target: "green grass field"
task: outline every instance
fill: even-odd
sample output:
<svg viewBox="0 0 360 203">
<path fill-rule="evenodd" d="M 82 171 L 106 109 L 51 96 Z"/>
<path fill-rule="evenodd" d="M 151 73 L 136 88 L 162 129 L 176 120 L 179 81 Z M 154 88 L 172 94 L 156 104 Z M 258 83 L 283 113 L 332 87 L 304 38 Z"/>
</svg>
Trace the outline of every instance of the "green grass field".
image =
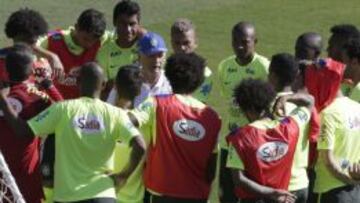
<svg viewBox="0 0 360 203">
<path fill-rule="evenodd" d="M 354 0 L 341 1 L 335 0 L 304 0 L 300 1 L 290 0 L 139 0 L 142 10 L 142 23 L 147 29 L 160 33 L 169 41 L 169 29 L 172 22 L 179 17 L 186 17 L 192 19 L 197 26 L 200 46 L 198 52 L 208 59 L 209 66 L 215 71 L 218 63 L 225 57 L 231 54 L 230 39 L 230 30 L 235 23 L 242 20 L 254 22 L 257 28 L 259 41 L 258 46 L 258 52 L 268 57 L 277 52 L 293 52 L 294 41 L 299 34 L 306 31 L 315 31 L 321 33 L 327 41 L 329 26 L 340 23 L 352 23 L 360 26 L 360 14 L 357 5 L 358 1 Z M 108 29 L 112 29 L 111 15 L 113 7 L 118 0 L 63 0 L 59 1 L 41 0 L 1 0 L 0 7 L 0 29 L 4 30 L 4 24 L 10 13 L 21 7 L 28 7 L 38 10 L 47 18 L 51 29 L 66 27 L 73 24 L 81 11 L 91 7 L 96 8 L 106 13 L 108 21 Z M 223 111 L 222 103 L 218 93 L 218 87 L 215 82 L 213 98 L 210 102 L 221 112 Z M 0 36 L 0 47 L 10 44 L 1 31 Z"/>
<path fill-rule="evenodd" d="M 324 37 L 325 45 L 329 34 L 329 29 L 332 25 L 342 23 L 351 23 L 360 26 L 360 13 L 357 7 L 359 0 L 349 0 L 343 1 L 333 0 L 218 0 L 139 0 L 142 10 L 142 24 L 148 29 L 160 33 L 169 41 L 169 31 L 171 23 L 177 18 L 186 17 L 192 20 L 197 26 L 198 36 L 200 45 L 198 52 L 208 59 L 209 66 L 215 73 L 218 64 L 222 59 L 232 53 L 230 45 L 230 31 L 233 25 L 240 21 L 252 21 L 256 26 L 259 40 L 257 48 L 259 53 L 268 57 L 279 52 L 293 52 L 294 42 L 298 35 L 307 31 L 313 31 L 321 33 Z M 0 47 L 6 46 L 10 44 L 3 33 L 4 25 L 10 13 L 22 7 L 28 7 L 38 10 L 47 18 L 51 29 L 58 28 L 64 28 L 73 24 L 82 10 L 92 7 L 105 12 L 108 20 L 108 29 L 112 29 L 111 15 L 113 6 L 117 3 L 117 0 L 62 0 L 58 1 L 46 0 L 0 0 L 0 40 Z M 219 95 L 218 84 L 215 82 L 212 98 L 210 102 L 221 114 L 224 109 L 224 102 Z"/>
</svg>

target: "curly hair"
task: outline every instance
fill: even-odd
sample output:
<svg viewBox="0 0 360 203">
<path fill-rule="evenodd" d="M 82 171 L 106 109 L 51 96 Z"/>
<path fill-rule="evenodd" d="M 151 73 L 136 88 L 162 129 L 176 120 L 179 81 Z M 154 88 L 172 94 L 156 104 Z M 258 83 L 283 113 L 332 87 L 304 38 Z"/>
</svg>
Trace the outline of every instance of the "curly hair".
<svg viewBox="0 0 360 203">
<path fill-rule="evenodd" d="M 291 85 L 295 80 L 296 77 L 299 72 L 299 67 L 297 62 L 294 56 L 290 54 L 286 53 L 280 53 L 272 56 L 271 62 L 269 68 L 270 72 L 274 73 L 277 77 L 280 86 L 283 87 Z"/>
<path fill-rule="evenodd" d="M 93 9 L 88 9 L 82 12 L 77 20 L 77 25 L 79 29 L 79 30 L 84 31 L 93 35 L 94 37 L 99 38 L 105 33 L 106 26 L 106 22 L 105 17 L 103 13 L 97 10 Z"/>
<path fill-rule="evenodd" d="M 38 37 L 47 33 L 48 31 L 48 25 L 46 21 L 42 15 L 38 12 L 34 10 L 26 8 L 18 10 L 12 13 L 8 19 L 5 25 L 5 33 L 7 37 L 12 39 L 18 36 L 22 36 L 31 39 Z"/>
<path fill-rule="evenodd" d="M 119 95 L 120 95 L 130 100 L 134 100 L 134 98 L 140 94 L 142 82 L 142 79 L 139 67 L 134 65 L 125 65 L 121 67 L 120 67 L 115 80 L 115 84 L 118 90 Z"/>
<path fill-rule="evenodd" d="M 165 67 L 165 74 L 169 81 L 171 86 L 174 93 L 183 94 L 190 94 L 196 90 L 204 81 L 204 70 L 206 66 L 206 62 L 204 58 L 194 53 L 184 54 L 186 53 L 178 53 L 170 56 L 167 60 Z"/>
<path fill-rule="evenodd" d="M 141 10 L 139 5 L 137 2 L 129 0 L 120 0 L 122 1 L 118 2 L 114 8 L 113 13 L 113 20 L 114 24 L 116 20 L 120 15 L 126 14 L 124 15 L 130 16 L 137 15 L 138 20 L 140 20 L 140 18 Z"/>
<path fill-rule="evenodd" d="M 27 44 L 22 43 L 18 43 L 11 47 L 9 48 L 5 60 L 5 64 L 6 70 L 11 81 L 18 82 L 25 81 L 29 77 L 32 72 L 32 68 L 34 56 L 32 50 Z"/>
<path fill-rule="evenodd" d="M 234 90 L 234 94 L 233 95 L 235 103 L 244 111 L 253 111 L 257 113 L 261 113 L 265 110 L 269 109 L 271 102 L 276 98 L 276 93 L 270 84 L 266 82 L 260 80 L 250 79 L 246 79 L 241 82 Z"/>
</svg>

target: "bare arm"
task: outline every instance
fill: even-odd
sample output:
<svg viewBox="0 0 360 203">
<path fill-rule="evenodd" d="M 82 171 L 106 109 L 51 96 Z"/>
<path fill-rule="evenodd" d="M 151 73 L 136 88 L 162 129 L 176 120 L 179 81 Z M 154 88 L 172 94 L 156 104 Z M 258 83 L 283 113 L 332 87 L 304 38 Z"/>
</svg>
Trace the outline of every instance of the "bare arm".
<svg viewBox="0 0 360 203">
<path fill-rule="evenodd" d="M 345 172 L 345 170 L 342 170 L 340 165 L 336 163 L 336 161 L 331 150 L 319 150 L 319 157 L 321 160 L 319 161 L 324 161 L 326 167 L 331 173 L 333 175 L 338 179 L 347 184 L 355 184 L 357 183 L 350 175 Z"/>
<path fill-rule="evenodd" d="M 290 102 L 295 104 L 298 106 L 306 107 L 310 112 L 314 105 L 314 97 L 309 94 L 305 92 L 300 92 L 299 90 L 299 92 L 294 94 L 282 96 L 278 98 L 274 106 L 274 113 L 276 114 L 280 114 L 280 116 L 285 116 L 286 114 L 285 110 L 286 102 Z"/>
<path fill-rule="evenodd" d="M 259 197 L 270 199 L 274 200 L 278 202 L 283 202 L 290 203 L 295 202 L 295 196 L 289 192 L 288 191 L 276 189 L 261 185 L 254 181 L 246 177 L 242 171 L 240 170 L 234 170 L 233 168 L 232 173 L 233 178 L 235 186 L 240 186 L 246 190 L 254 194 Z"/>
<path fill-rule="evenodd" d="M 122 187 L 126 182 L 128 178 L 136 168 L 144 155 L 146 150 L 146 145 L 144 140 L 141 135 L 134 137 L 130 142 L 130 146 L 132 149 L 130 156 L 130 159 L 128 163 L 125 167 L 120 173 L 113 175 L 117 187 Z"/>
<path fill-rule="evenodd" d="M 62 63 L 58 56 L 54 53 L 43 48 L 38 46 L 33 46 L 33 51 L 34 49 L 35 54 L 48 60 L 52 69 L 53 73 L 55 78 L 59 78 L 64 72 L 64 68 Z"/>
<path fill-rule="evenodd" d="M 12 128 L 18 136 L 31 137 L 35 136 L 34 135 L 31 129 L 26 122 L 26 121 L 19 117 L 17 113 L 16 113 L 8 102 L 7 103 L 6 96 L 2 93 L 0 93 L 0 109 L 3 111 L 4 117 L 7 122 Z"/>
<path fill-rule="evenodd" d="M 138 120 L 134 114 L 130 112 L 128 112 L 128 116 L 130 120 L 135 127 L 139 128 L 140 125 Z"/>
<path fill-rule="evenodd" d="M 349 174 L 352 178 L 353 179 L 357 181 L 360 181 L 360 163 L 354 163 L 349 169 Z"/>
</svg>

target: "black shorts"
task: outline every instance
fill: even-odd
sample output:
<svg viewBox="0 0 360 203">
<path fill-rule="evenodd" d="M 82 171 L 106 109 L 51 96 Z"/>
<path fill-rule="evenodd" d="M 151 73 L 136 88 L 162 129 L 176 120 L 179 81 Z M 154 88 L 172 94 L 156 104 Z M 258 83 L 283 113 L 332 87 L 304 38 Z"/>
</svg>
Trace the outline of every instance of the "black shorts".
<svg viewBox="0 0 360 203">
<path fill-rule="evenodd" d="M 308 188 L 303 189 L 294 191 L 292 191 L 290 192 L 296 196 L 296 200 L 295 203 L 307 203 L 308 195 Z"/>
<path fill-rule="evenodd" d="M 54 202 L 57 203 L 116 203 L 116 199 L 112 198 L 92 198 L 94 199 L 80 200 L 82 201 L 68 202 Z"/>
<path fill-rule="evenodd" d="M 263 199 L 243 199 L 238 202 L 243 203 L 277 203 L 277 202 L 273 200 Z"/>
<path fill-rule="evenodd" d="M 180 198 L 164 196 L 159 196 L 152 194 L 150 194 L 150 202 L 153 203 L 207 203 L 207 199 L 190 199 Z"/>
<path fill-rule="evenodd" d="M 317 203 L 317 196 L 314 192 L 314 190 L 313 192 L 316 176 L 315 170 L 312 168 L 310 169 L 308 169 L 307 172 L 309 181 L 308 194 L 307 203 Z"/>
<path fill-rule="evenodd" d="M 42 151 L 42 158 L 40 167 L 43 179 L 43 184 L 44 186 L 52 188 L 53 187 L 54 175 L 55 152 L 55 137 L 52 133 L 52 135 L 48 135 L 43 144 Z"/>
<path fill-rule="evenodd" d="M 235 194 L 234 191 L 234 185 L 232 177 L 231 170 L 230 169 L 226 167 L 227 158 L 228 154 L 228 150 L 224 149 L 221 149 L 220 169 L 220 178 L 219 183 L 220 181 L 220 202 L 223 203 L 234 203 L 238 201 L 238 199 Z"/>
<path fill-rule="evenodd" d="M 338 203 L 360 203 L 360 186 L 358 185 L 355 186 L 351 185 L 347 185 L 349 186 L 345 186 L 333 189 L 327 192 L 319 194 L 318 197 L 319 199 L 320 197 L 320 203 L 333 203 L 331 202 Z"/>
</svg>

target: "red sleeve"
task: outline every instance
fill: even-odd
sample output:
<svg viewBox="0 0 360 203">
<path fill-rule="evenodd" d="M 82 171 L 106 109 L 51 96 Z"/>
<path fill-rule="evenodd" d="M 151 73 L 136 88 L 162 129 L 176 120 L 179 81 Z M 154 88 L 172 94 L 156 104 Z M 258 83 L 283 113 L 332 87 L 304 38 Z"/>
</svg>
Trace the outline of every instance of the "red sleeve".
<svg viewBox="0 0 360 203">
<path fill-rule="evenodd" d="M 0 81 L 8 81 L 7 73 L 5 68 L 5 64 L 3 59 L 0 59 Z"/>
<path fill-rule="evenodd" d="M 61 94 L 54 85 L 51 85 L 50 87 L 44 90 L 48 95 L 50 97 L 52 101 L 56 102 L 64 100 L 62 95 Z"/>
<path fill-rule="evenodd" d="M 309 131 L 308 133 L 309 141 L 312 143 L 317 142 L 317 139 L 319 135 L 320 131 L 320 117 L 316 109 L 317 108 L 313 108 L 311 112 L 310 125 Z"/>
<path fill-rule="evenodd" d="M 313 108 L 311 112 L 310 125 L 308 136 L 310 144 L 309 149 L 309 158 L 308 156 L 309 164 L 309 168 L 313 168 L 316 162 L 317 158 L 317 139 L 320 133 L 320 117 L 316 109 L 317 108 Z"/>
</svg>

